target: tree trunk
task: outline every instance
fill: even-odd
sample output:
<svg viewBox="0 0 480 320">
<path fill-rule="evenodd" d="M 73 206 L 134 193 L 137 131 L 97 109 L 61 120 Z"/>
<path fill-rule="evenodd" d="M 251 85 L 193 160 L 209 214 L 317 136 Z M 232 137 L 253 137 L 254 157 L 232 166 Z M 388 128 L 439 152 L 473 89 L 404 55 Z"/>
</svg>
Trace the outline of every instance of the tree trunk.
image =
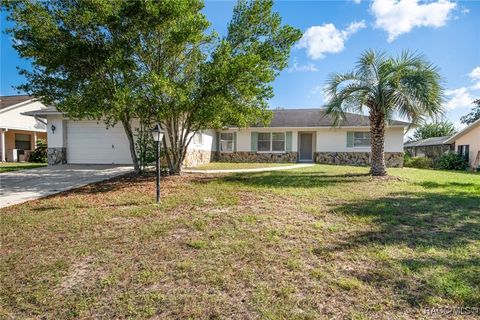
<svg viewBox="0 0 480 320">
<path fill-rule="evenodd" d="M 134 170 L 136 174 L 140 174 L 141 170 L 136 152 L 135 151 L 135 143 L 133 135 L 133 133 L 130 122 L 128 118 L 123 118 L 121 121 L 128 139 L 130 152 L 133 164 Z"/>
<path fill-rule="evenodd" d="M 182 142 L 186 137 L 182 135 L 189 135 L 185 133 L 180 133 L 182 134 L 176 136 L 170 134 L 169 137 L 174 140 L 176 138 L 182 141 L 173 141 L 168 148 L 164 142 L 166 159 L 169 167 L 169 175 L 180 175 L 182 170 L 182 165 L 185 159 L 189 144 L 191 139 L 188 140 L 187 144 L 183 144 Z"/>
<path fill-rule="evenodd" d="M 385 163 L 384 150 L 385 126 L 385 119 L 383 114 L 375 111 L 370 111 L 370 122 L 371 144 L 371 166 L 370 173 L 374 176 L 385 176 L 387 175 Z"/>
</svg>

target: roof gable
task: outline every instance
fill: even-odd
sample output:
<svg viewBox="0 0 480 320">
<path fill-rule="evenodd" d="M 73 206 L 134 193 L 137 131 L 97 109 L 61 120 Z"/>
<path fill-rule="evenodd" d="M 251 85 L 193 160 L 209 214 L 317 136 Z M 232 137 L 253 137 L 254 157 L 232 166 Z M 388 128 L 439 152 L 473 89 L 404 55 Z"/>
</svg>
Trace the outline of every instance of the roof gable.
<svg viewBox="0 0 480 320">
<path fill-rule="evenodd" d="M 480 126 L 480 119 L 477 119 L 477 120 L 468 126 L 451 137 L 447 142 L 450 143 L 454 143 L 455 141 L 456 140 L 469 132 L 475 128 Z"/>
</svg>

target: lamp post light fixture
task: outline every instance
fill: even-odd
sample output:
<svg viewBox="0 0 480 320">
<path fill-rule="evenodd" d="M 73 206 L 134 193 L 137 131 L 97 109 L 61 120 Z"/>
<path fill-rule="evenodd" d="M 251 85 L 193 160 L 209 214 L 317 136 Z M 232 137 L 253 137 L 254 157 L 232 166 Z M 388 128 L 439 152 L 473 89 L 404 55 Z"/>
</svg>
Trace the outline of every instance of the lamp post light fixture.
<svg viewBox="0 0 480 320">
<path fill-rule="evenodd" d="M 162 130 L 159 124 L 156 124 L 154 128 L 151 131 L 154 142 L 155 140 L 156 146 L 156 202 L 159 203 L 160 201 L 160 148 L 160 142 L 162 141 L 164 134 L 164 130 Z"/>
</svg>

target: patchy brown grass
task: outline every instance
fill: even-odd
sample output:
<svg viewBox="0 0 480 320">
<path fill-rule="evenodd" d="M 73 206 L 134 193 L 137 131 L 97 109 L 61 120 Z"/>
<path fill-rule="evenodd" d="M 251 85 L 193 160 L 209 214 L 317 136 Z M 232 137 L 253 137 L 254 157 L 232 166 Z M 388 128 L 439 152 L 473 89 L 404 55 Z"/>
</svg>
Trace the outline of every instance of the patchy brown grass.
<svg viewBox="0 0 480 320">
<path fill-rule="evenodd" d="M 313 319 L 334 317 L 360 319 L 423 318 L 422 308 L 447 305 L 476 307 L 480 302 L 480 247 L 479 176 L 411 169 L 391 171 L 396 177 L 386 180 L 369 177 L 364 168 L 316 166 L 292 171 L 231 175 L 166 177 L 162 179 L 162 202 L 159 207 L 153 203 L 155 190 L 154 177 L 123 177 L 2 210 L 1 228 L 2 240 L 0 270 L 0 315 L 7 318 L 146 318 Z"/>
</svg>

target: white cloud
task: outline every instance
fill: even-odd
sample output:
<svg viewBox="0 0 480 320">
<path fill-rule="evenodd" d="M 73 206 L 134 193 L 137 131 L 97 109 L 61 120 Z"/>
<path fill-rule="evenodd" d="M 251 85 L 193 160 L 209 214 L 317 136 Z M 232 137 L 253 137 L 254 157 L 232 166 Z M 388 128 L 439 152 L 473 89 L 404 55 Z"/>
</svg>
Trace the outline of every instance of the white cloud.
<svg viewBox="0 0 480 320">
<path fill-rule="evenodd" d="M 451 110 L 464 107 L 469 107 L 474 99 L 474 98 L 470 93 L 466 87 L 461 87 L 461 88 L 449 90 L 446 90 L 445 93 L 446 96 L 449 97 L 445 103 L 444 106 L 447 110 Z"/>
<path fill-rule="evenodd" d="M 313 64 L 312 63 L 308 63 L 304 65 L 298 63 L 297 59 L 294 59 L 293 65 L 289 68 L 288 67 L 288 71 L 289 73 L 296 72 L 316 72 L 318 71 L 317 67 Z"/>
<path fill-rule="evenodd" d="M 366 26 L 364 21 L 353 22 L 344 30 L 338 30 L 335 25 L 330 23 L 319 26 L 313 26 L 307 29 L 298 43 L 297 47 L 302 48 L 306 48 L 308 56 L 313 59 L 319 59 L 324 58 L 326 53 L 336 53 L 341 52 L 344 48 L 344 43 L 350 36 Z"/>
<path fill-rule="evenodd" d="M 327 85 L 316 85 L 310 90 L 310 94 L 308 97 L 316 96 L 321 98 L 321 103 L 327 103 L 329 99 L 328 95 L 325 94 L 325 90 L 327 87 Z"/>
<path fill-rule="evenodd" d="M 419 0 L 374 0 L 371 6 L 371 10 L 376 19 L 375 26 L 388 32 L 388 42 L 394 41 L 399 35 L 410 32 L 413 28 L 420 27 L 432 27 L 437 28 L 445 25 L 450 17 L 450 12 L 458 5 L 448 0 L 441 0 L 419 4 Z"/>
<path fill-rule="evenodd" d="M 361 2 L 361 0 L 351 0 L 356 4 L 360 4 Z"/>
<path fill-rule="evenodd" d="M 469 76 L 473 82 L 475 82 L 471 87 L 472 90 L 480 90 L 480 66 L 476 66 L 469 74 Z"/>
<path fill-rule="evenodd" d="M 472 80 L 480 80 L 480 66 L 478 66 L 474 68 L 469 74 L 469 75 Z"/>
<path fill-rule="evenodd" d="M 474 85 L 470 87 L 472 90 L 480 90 L 480 81 L 478 81 L 478 82 L 474 84 Z"/>
</svg>

